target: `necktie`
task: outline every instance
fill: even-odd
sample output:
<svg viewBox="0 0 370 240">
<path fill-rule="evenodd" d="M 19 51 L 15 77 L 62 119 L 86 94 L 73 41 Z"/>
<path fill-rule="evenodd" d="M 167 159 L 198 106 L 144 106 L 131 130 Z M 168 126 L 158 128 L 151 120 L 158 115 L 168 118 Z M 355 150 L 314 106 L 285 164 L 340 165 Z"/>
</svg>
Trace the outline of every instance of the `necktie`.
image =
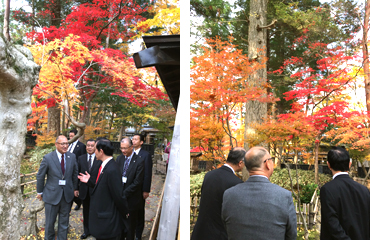
<svg viewBox="0 0 370 240">
<path fill-rule="evenodd" d="M 61 169 L 64 176 L 65 171 L 64 162 L 64 154 L 62 154 L 61 157 Z"/>
<path fill-rule="evenodd" d="M 92 158 L 91 160 L 91 155 L 89 155 L 88 165 L 88 169 L 89 173 L 91 169 L 91 164 Z"/>
<path fill-rule="evenodd" d="M 128 168 L 130 161 L 129 162 L 129 157 L 126 157 L 125 163 L 124 164 L 123 173 L 123 177 L 127 176 L 126 175 L 126 172 Z"/>
<path fill-rule="evenodd" d="M 100 166 L 98 174 L 96 181 L 97 184 L 99 178 L 102 167 L 103 166 Z"/>
</svg>

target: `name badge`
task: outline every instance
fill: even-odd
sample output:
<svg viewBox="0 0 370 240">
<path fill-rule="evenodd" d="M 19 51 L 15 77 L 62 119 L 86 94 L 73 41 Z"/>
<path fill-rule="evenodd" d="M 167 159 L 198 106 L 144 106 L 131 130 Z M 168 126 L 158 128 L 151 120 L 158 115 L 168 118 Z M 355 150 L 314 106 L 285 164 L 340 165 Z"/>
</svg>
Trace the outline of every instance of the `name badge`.
<svg viewBox="0 0 370 240">
<path fill-rule="evenodd" d="M 127 182 L 127 177 L 122 177 L 122 182 L 125 183 Z"/>
<path fill-rule="evenodd" d="M 66 180 L 59 180 L 59 185 L 61 186 L 65 186 L 66 184 Z"/>
</svg>

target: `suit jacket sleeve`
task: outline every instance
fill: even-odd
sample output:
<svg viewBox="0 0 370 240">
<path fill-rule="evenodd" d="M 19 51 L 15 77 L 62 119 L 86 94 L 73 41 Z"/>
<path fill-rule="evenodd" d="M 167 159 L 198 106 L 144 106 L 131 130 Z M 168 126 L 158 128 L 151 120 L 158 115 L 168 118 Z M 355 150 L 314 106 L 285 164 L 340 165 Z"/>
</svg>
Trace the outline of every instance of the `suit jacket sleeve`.
<svg viewBox="0 0 370 240">
<path fill-rule="evenodd" d="M 42 193 L 44 188 L 45 182 L 45 176 L 48 171 L 48 165 L 47 161 L 44 155 L 44 157 L 40 165 L 39 170 L 36 176 L 37 182 L 37 193 Z"/>
<path fill-rule="evenodd" d="M 296 212 L 294 207 L 293 200 L 291 195 L 289 195 L 288 198 L 288 219 L 285 238 L 287 240 L 295 240 L 297 237 L 297 227 Z"/>
<path fill-rule="evenodd" d="M 333 238 L 333 239 L 342 240 L 350 240 L 350 239 L 346 234 L 339 221 L 337 212 L 336 211 L 333 205 L 334 202 L 331 194 L 329 190 L 323 186 L 320 190 L 320 195 L 322 218 L 322 222 L 326 222 L 327 224 L 328 230 Z"/>
<path fill-rule="evenodd" d="M 143 188 L 143 192 L 150 192 L 151 187 L 152 175 L 152 159 L 150 153 L 147 153 L 145 158 L 144 159 L 144 163 L 145 165 L 144 170 L 145 172 L 144 177 Z"/>
<path fill-rule="evenodd" d="M 74 165 L 73 170 L 72 180 L 73 182 L 74 190 L 78 190 L 79 189 L 78 186 L 79 181 L 78 177 L 79 169 L 78 171 L 78 166 L 76 158 L 75 157 L 75 161 L 73 161 Z"/>
<path fill-rule="evenodd" d="M 127 199 L 122 193 L 123 189 L 121 184 L 122 180 L 121 180 L 119 171 L 115 169 L 118 172 L 113 172 L 116 174 L 110 174 L 108 179 L 109 183 L 108 185 L 110 189 L 110 192 L 112 195 L 113 200 L 119 211 L 124 218 L 127 215 L 128 211 L 128 204 Z"/>
<path fill-rule="evenodd" d="M 136 192 L 142 183 L 143 182 L 144 174 L 144 161 L 143 161 L 139 164 L 138 165 L 137 170 L 134 181 L 124 190 L 124 196 L 127 198 L 129 198 L 132 194 Z"/>
</svg>

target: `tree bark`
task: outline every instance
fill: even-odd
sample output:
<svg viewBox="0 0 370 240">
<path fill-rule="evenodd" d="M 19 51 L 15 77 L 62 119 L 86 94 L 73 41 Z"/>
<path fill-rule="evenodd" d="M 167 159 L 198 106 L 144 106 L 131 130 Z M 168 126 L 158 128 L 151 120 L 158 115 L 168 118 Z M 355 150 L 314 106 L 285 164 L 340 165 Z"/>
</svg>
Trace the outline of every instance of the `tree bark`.
<svg viewBox="0 0 370 240">
<path fill-rule="evenodd" d="M 10 0 L 5 0 L 5 4 L 4 21 L 3 32 L 4 36 L 9 43 L 11 39 L 10 36 L 9 24 L 10 14 Z"/>
<path fill-rule="evenodd" d="M 319 183 L 318 170 L 318 160 L 319 146 L 320 142 L 319 138 L 316 138 L 315 143 L 315 150 L 314 148 L 315 156 L 315 184 L 318 184 Z"/>
<path fill-rule="evenodd" d="M 261 61 L 266 57 L 267 35 L 267 28 L 259 28 L 267 25 L 267 0 L 251 0 L 250 3 L 249 26 L 248 47 L 248 56 L 250 60 Z M 248 134 L 253 135 L 254 131 L 252 124 L 255 123 L 261 123 L 263 119 L 267 116 L 267 103 L 256 101 L 249 101 L 246 103 L 245 126 L 245 134 L 244 136 L 246 141 Z M 251 74 L 249 80 L 249 84 L 252 86 L 262 87 L 266 83 L 267 79 L 267 69 L 265 63 L 265 67 Z M 244 147 L 247 151 L 249 148 L 249 144 L 245 141 L 244 142 Z M 243 180 L 246 178 L 243 174 Z"/>
<path fill-rule="evenodd" d="M 366 0 L 365 8 L 365 12 L 363 28 L 363 35 L 362 44 L 363 58 L 364 78 L 365 83 L 366 103 L 367 111 L 370 112 L 370 79 L 369 62 L 368 41 L 368 37 L 370 10 L 370 1 Z"/>
<path fill-rule="evenodd" d="M 47 127 L 48 132 L 53 131 L 55 131 L 55 137 L 60 135 L 60 110 L 58 106 L 56 105 L 53 107 L 48 108 L 48 129 Z"/>
<path fill-rule="evenodd" d="M 20 217 L 23 207 L 20 186 L 20 164 L 26 147 L 25 140 L 25 135 L 27 131 L 27 116 L 32 113 L 31 104 L 31 100 L 32 88 L 36 85 L 39 75 L 40 67 L 34 63 L 32 55 L 28 49 L 22 46 L 8 44 L 0 35 L 0 139 L 1 144 L 0 151 L 0 233 L 0 239 L 5 240 L 9 240 L 20 239 Z"/>
</svg>

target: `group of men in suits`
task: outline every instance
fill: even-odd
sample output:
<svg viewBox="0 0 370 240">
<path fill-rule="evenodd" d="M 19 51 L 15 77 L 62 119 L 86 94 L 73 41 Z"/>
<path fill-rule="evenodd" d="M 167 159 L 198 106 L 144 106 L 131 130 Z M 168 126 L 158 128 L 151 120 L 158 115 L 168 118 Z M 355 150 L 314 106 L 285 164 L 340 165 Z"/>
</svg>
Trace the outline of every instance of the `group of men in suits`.
<svg viewBox="0 0 370 240">
<path fill-rule="evenodd" d="M 225 165 L 220 168 L 206 173 L 202 187 L 198 219 L 194 227 L 191 240 L 205 240 L 210 239 L 214 240 L 271 239 L 297 239 L 297 228 L 296 215 L 291 192 L 273 184 L 269 181 L 274 169 L 274 162 L 268 151 L 261 147 L 253 147 L 246 152 L 243 148 L 235 148 L 230 151 Z M 339 239 L 370 239 L 370 194 L 369 189 L 351 179 L 348 174 L 351 163 L 348 152 L 344 148 L 336 147 L 328 152 L 328 166 L 333 174 L 333 180 L 325 184 L 320 190 L 321 212 L 322 217 L 320 239 L 324 240 Z M 243 169 L 243 162 L 249 173 L 249 179 L 243 183 L 234 173 Z"/>
<path fill-rule="evenodd" d="M 56 140 L 56 150 L 44 156 L 37 177 L 37 198 L 45 202 L 45 239 L 55 239 L 54 225 L 57 215 L 59 215 L 58 230 L 58 239 L 67 239 L 67 233 L 69 221 L 69 214 L 72 204 L 73 197 L 77 197 L 82 200 L 84 233 L 80 239 L 84 239 L 91 235 L 100 240 L 118 240 L 122 239 L 131 240 L 137 239 L 141 239 L 144 223 L 145 198 L 149 195 L 151 183 L 152 161 L 150 154 L 141 148 L 144 139 L 140 134 L 136 134 L 133 139 L 125 138 L 120 142 L 122 154 L 114 162 L 113 155 L 114 149 L 110 141 L 104 138 L 90 139 L 86 142 L 85 154 L 81 154 L 78 158 L 72 152 L 83 143 L 74 142 L 75 146 L 69 146 L 66 136 L 58 136 Z M 46 184 L 44 176 L 47 176 Z"/>
</svg>

